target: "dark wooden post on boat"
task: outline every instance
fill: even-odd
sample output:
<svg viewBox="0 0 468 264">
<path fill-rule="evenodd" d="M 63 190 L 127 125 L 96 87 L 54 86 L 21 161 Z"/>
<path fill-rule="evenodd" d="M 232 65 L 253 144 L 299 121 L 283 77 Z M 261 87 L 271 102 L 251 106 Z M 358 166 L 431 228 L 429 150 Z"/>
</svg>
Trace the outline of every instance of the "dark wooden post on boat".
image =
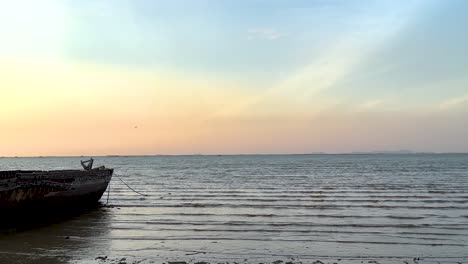
<svg viewBox="0 0 468 264">
<path fill-rule="evenodd" d="M 85 161 L 81 161 L 81 164 L 85 171 L 86 170 L 92 170 L 93 162 L 94 161 L 93 158 L 89 158 L 91 159 Z M 86 164 L 87 163 L 89 164 Z"/>
</svg>

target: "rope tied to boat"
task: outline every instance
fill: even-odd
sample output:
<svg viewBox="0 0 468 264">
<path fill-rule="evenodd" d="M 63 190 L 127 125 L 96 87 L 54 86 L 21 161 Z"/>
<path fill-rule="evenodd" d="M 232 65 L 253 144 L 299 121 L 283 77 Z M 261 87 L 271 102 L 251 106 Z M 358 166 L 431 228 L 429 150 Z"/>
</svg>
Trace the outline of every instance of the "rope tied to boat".
<svg viewBox="0 0 468 264">
<path fill-rule="evenodd" d="M 108 187 L 107 198 L 106 205 L 108 205 L 109 201 L 110 192 L 111 186 L 111 182 L 110 180 Z"/>
<path fill-rule="evenodd" d="M 146 194 L 144 194 L 135 190 L 131 187 L 124 181 L 118 176 L 117 175 L 113 175 L 118 179 L 126 186 L 132 191 L 142 196 L 150 196 Z"/>
</svg>

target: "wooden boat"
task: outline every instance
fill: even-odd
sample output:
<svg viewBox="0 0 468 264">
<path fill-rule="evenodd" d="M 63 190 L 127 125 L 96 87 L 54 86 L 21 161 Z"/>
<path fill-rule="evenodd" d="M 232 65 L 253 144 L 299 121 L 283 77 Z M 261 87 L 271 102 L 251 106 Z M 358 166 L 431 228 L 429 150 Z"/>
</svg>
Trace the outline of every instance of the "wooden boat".
<svg viewBox="0 0 468 264">
<path fill-rule="evenodd" d="M 113 169 L 109 169 L 104 167 L 92 168 L 93 160 L 82 162 L 83 170 L 53 170 L 49 171 L 31 170 L 0 171 L 0 210 L 17 210 L 22 211 L 26 209 L 39 209 L 43 208 L 50 209 L 60 206 L 64 209 L 74 207 L 82 207 L 97 203 L 105 191 L 112 177 Z"/>
</svg>

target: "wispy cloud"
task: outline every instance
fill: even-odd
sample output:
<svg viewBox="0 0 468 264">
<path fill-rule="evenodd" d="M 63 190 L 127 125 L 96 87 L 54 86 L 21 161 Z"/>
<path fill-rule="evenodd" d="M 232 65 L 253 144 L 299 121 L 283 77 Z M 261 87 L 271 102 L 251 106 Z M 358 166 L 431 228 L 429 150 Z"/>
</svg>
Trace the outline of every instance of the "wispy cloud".
<svg viewBox="0 0 468 264">
<path fill-rule="evenodd" d="M 363 103 L 357 105 L 356 107 L 356 111 L 359 112 L 363 112 L 377 109 L 378 108 L 384 106 L 385 102 L 384 100 L 380 99 L 376 99 L 374 100 L 370 100 Z"/>
<path fill-rule="evenodd" d="M 468 94 L 466 94 L 464 95 L 446 100 L 441 103 L 440 102 L 439 108 L 443 110 L 446 110 L 455 108 L 463 105 L 466 104 L 468 105 Z"/>
<path fill-rule="evenodd" d="M 331 89 L 354 70 L 356 65 L 370 56 L 380 47 L 397 34 L 411 21 L 412 15 L 418 9 L 415 5 L 403 8 L 398 7 L 396 12 L 389 12 L 377 17 L 372 14 L 362 14 L 372 18 L 372 22 L 360 20 L 356 21 L 357 25 L 351 30 L 343 33 L 340 38 L 332 42 L 319 53 L 311 58 L 309 62 L 287 73 L 280 81 L 269 87 L 252 93 L 243 100 L 231 105 L 227 105 L 213 116 L 227 116 L 235 118 L 241 116 L 263 115 L 268 116 L 288 115 L 296 118 L 301 116 L 307 119 L 315 117 L 326 111 L 331 111 L 343 102 L 339 97 L 335 97 L 324 94 L 325 90 Z M 248 31 L 250 38 L 277 39 L 284 35 L 273 28 L 253 28 Z M 380 100 L 365 102 L 360 109 L 368 109 L 381 107 L 384 102 Z"/>
<path fill-rule="evenodd" d="M 251 28 L 247 31 L 248 33 L 248 39 L 258 39 L 275 40 L 279 39 L 285 36 L 285 34 L 273 28 Z"/>
</svg>

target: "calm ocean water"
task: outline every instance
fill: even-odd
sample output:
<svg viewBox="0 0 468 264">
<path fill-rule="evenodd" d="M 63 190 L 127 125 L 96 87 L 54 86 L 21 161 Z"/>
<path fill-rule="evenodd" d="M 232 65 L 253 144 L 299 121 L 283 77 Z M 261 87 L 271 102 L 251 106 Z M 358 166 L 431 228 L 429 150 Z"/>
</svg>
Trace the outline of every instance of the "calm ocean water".
<svg viewBox="0 0 468 264">
<path fill-rule="evenodd" d="M 128 188 L 115 176 L 110 187 L 109 206 L 45 226 L 0 236 L 0 263 L 117 263 L 124 258 L 127 263 L 161 263 L 171 261 L 195 262 L 199 261 L 241 263 L 270 263 L 277 260 L 296 263 L 320 260 L 326 263 L 424 263 L 468 263 L 468 155 L 448 155 L 306 155 L 262 156 L 164 156 L 142 157 L 96 157 L 95 164 L 115 168 L 115 175 L 146 196 L 142 197 Z M 0 169 L 48 169 L 79 168 L 80 158 L 0 158 Z M 106 203 L 107 192 L 100 202 Z M 95 259 L 108 256 L 106 260 Z"/>
</svg>

